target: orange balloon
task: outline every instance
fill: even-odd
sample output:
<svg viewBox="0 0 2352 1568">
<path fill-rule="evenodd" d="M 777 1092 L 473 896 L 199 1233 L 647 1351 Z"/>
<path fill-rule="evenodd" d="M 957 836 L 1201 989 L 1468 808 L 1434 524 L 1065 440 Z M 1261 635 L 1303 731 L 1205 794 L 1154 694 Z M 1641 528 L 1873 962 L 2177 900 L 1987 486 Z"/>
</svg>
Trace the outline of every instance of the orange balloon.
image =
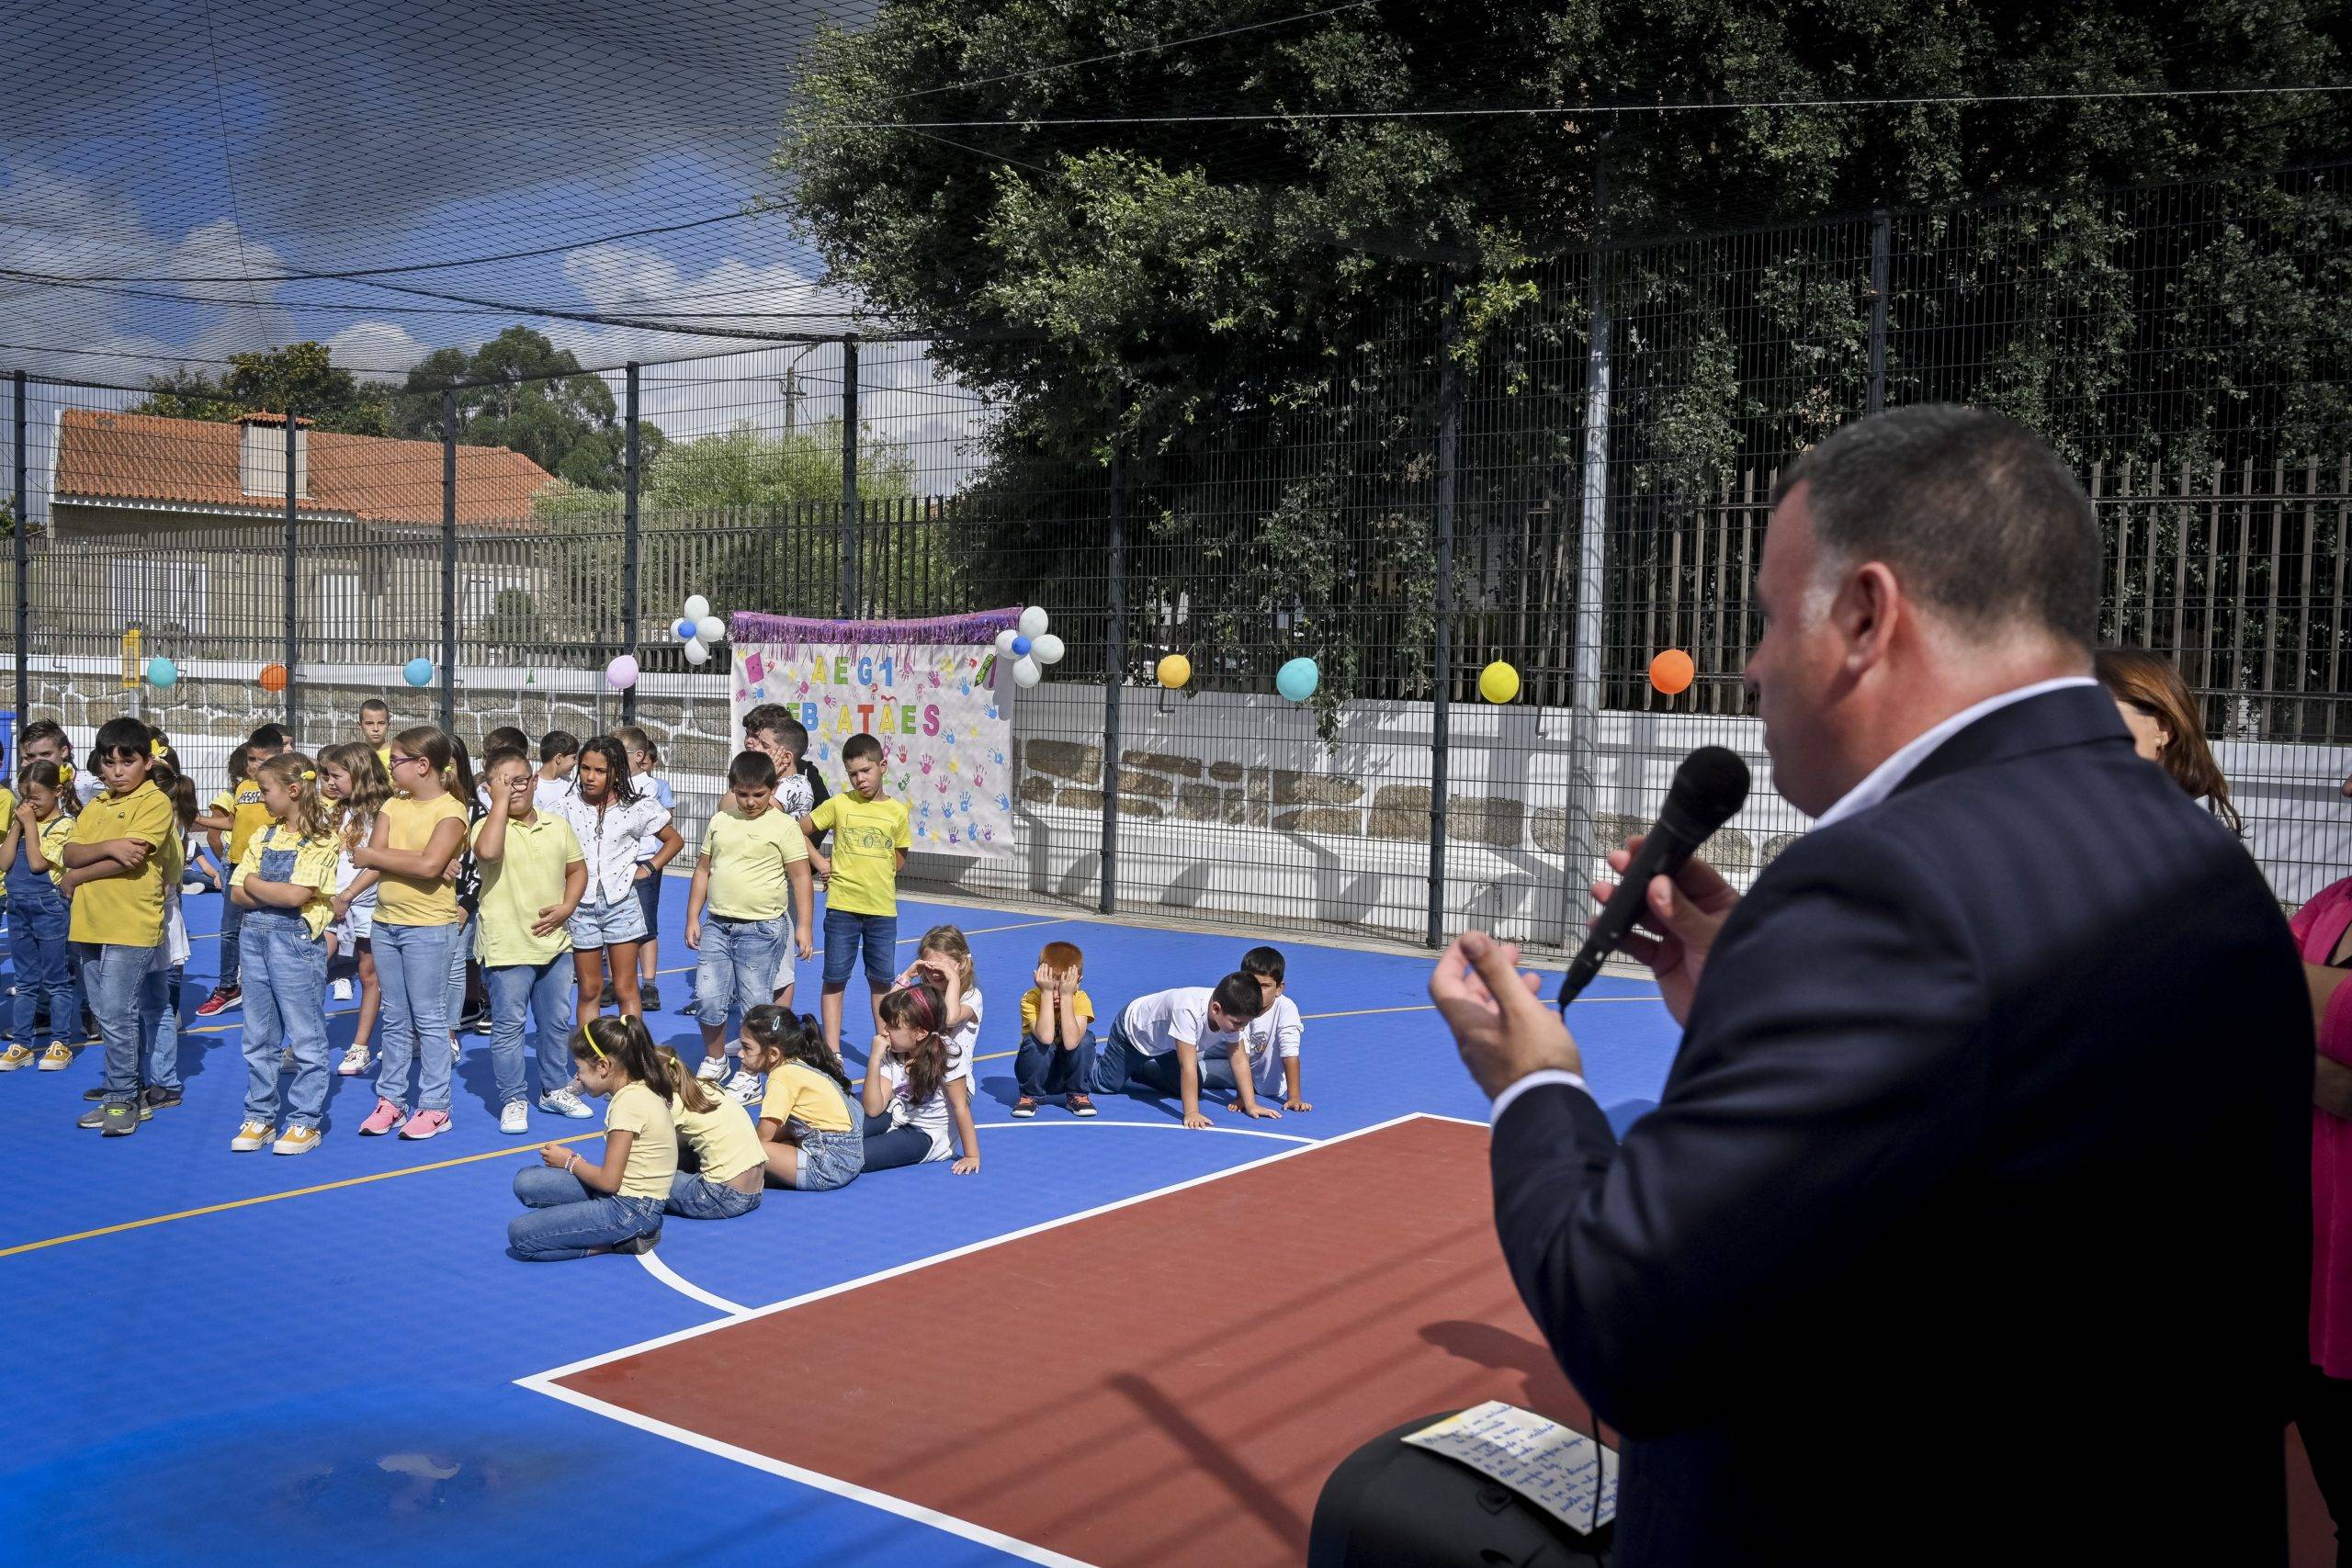
<svg viewBox="0 0 2352 1568">
<path fill-rule="evenodd" d="M 1695 678 L 1695 662 L 1684 650 L 1670 649 L 1658 653 L 1650 662 L 1648 671 L 1650 682 L 1658 692 L 1668 696 L 1679 694 L 1690 687 Z"/>
<path fill-rule="evenodd" d="M 264 691 L 275 694 L 284 692 L 288 684 L 288 673 L 286 667 L 279 663 L 272 663 L 262 667 L 259 677 L 259 684 Z"/>
</svg>

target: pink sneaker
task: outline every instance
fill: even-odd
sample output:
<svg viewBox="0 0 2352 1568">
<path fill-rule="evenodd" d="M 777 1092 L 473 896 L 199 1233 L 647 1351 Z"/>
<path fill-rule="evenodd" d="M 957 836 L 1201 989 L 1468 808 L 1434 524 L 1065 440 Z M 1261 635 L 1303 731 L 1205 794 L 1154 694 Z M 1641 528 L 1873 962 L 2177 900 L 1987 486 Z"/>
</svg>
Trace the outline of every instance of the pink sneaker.
<svg viewBox="0 0 2352 1568">
<path fill-rule="evenodd" d="M 401 1108 L 387 1098 L 379 1096 L 373 1111 L 361 1124 L 358 1130 L 362 1135 L 375 1135 L 388 1133 L 401 1126 L 406 1119 Z"/>
<path fill-rule="evenodd" d="M 409 1118 L 400 1135 L 406 1140 L 421 1140 L 432 1137 L 447 1130 L 451 1123 L 447 1112 L 435 1110 L 425 1110 Z"/>
</svg>

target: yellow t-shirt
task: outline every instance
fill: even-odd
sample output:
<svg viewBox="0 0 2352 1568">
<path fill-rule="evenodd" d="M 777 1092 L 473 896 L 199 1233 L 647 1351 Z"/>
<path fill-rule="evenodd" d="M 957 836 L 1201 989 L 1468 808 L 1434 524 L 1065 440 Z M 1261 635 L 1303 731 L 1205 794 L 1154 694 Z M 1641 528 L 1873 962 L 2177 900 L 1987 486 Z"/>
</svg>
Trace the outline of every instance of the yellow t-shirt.
<svg viewBox="0 0 2352 1568">
<path fill-rule="evenodd" d="M 839 1085 L 826 1075 L 804 1062 L 791 1061 L 768 1075 L 759 1119 L 788 1125 L 796 1117 L 810 1130 L 824 1132 L 847 1132 L 852 1127 L 845 1098 Z"/>
<path fill-rule="evenodd" d="M 677 1167 L 677 1138 L 668 1102 L 642 1082 L 630 1082 L 613 1096 L 605 1120 L 607 1131 L 628 1131 L 635 1137 L 626 1162 L 618 1196 L 667 1199 Z"/>
<path fill-rule="evenodd" d="M 702 1112 L 693 1111 L 682 1100 L 673 1100 L 669 1105 L 677 1136 L 699 1156 L 702 1175 L 722 1184 L 765 1162 L 753 1124 L 743 1108 L 730 1099 L 719 1095 L 713 1110 Z"/>
<path fill-rule="evenodd" d="M 846 912 L 887 916 L 896 915 L 895 879 L 898 868 L 896 852 L 911 847 L 910 818 L 903 802 L 885 797 L 868 801 L 848 793 L 831 795 L 810 816 L 816 829 L 835 832 L 828 907 Z"/>
<path fill-rule="evenodd" d="M 53 885 L 62 885 L 62 855 L 63 847 L 70 840 L 75 819 L 61 809 L 39 826 L 40 852 L 49 868 L 47 874 Z"/>
<path fill-rule="evenodd" d="M 151 782 L 145 782 L 121 797 L 107 791 L 89 803 L 75 819 L 67 843 L 93 845 L 117 839 L 134 839 L 155 846 L 137 872 L 82 883 L 72 897 L 69 940 L 81 943 L 153 948 L 164 940 L 164 889 L 176 886 L 183 868 L 179 824 L 170 799 Z"/>
<path fill-rule="evenodd" d="M 247 780 L 231 789 L 223 789 L 211 803 L 212 814 L 231 816 L 232 819 L 228 847 L 229 863 L 232 867 L 241 863 L 252 837 L 271 822 L 271 815 L 262 797 L 257 781 Z"/>
<path fill-rule="evenodd" d="M 1046 1008 L 1044 993 L 1034 986 L 1022 996 L 1020 1006 L 1023 1034 L 1036 1036 L 1038 1021 Z M 1073 994 L 1071 1001 L 1074 1017 L 1081 1030 L 1086 1029 L 1096 1015 L 1094 1007 L 1088 994 L 1081 987 Z"/>
<path fill-rule="evenodd" d="M 386 769 L 389 776 L 390 759 L 390 747 L 388 741 L 385 745 L 376 748 L 376 754 L 379 761 Z"/>
<path fill-rule="evenodd" d="M 232 888 L 262 872 L 264 855 L 272 851 L 292 851 L 295 856 L 289 875 L 272 879 L 311 887 L 314 895 L 298 910 L 311 939 L 319 940 L 332 916 L 332 898 L 335 885 L 341 840 L 331 832 L 303 839 L 283 822 L 272 821 L 248 842 L 245 852 L 234 864 L 230 879 Z"/>
<path fill-rule="evenodd" d="M 798 827 L 785 811 L 773 808 L 752 819 L 723 809 L 710 818 L 699 853 L 711 862 L 706 908 L 710 915 L 731 919 L 769 921 L 786 913 L 790 908 L 787 863 L 807 861 L 807 846 Z"/>
<path fill-rule="evenodd" d="M 567 866 L 585 859 L 574 831 L 566 821 L 551 813 L 537 810 L 529 821 L 509 820 L 500 860 L 477 862 L 481 886 L 478 910 L 477 956 L 484 968 L 541 964 L 571 949 L 568 929 L 560 923 L 546 936 L 533 934 L 541 909 L 562 903 Z M 474 826 L 472 839 L 478 843 L 486 820 Z"/>
<path fill-rule="evenodd" d="M 452 884 L 440 877 L 424 879 L 385 872 L 379 874 L 377 922 L 408 926 L 460 925 L 465 918 Z M 381 813 L 390 825 L 389 848 L 408 853 L 425 850 L 440 822 L 453 820 L 465 827 L 467 811 L 454 795 L 447 794 L 428 803 L 400 796 L 387 802 Z"/>
</svg>

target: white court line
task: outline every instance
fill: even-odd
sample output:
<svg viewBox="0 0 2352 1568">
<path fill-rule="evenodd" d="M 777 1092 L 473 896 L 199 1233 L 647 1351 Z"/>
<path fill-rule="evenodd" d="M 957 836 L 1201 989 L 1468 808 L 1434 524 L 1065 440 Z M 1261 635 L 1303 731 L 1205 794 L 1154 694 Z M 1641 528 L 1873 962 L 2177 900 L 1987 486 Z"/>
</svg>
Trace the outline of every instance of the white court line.
<svg viewBox="0 0 2352 1568">
<path fill-rule="evenodd" d="M 1298 1145 L 1314 1145 L 1320 1140 L 1303 1134 L 1276 1133 L 1250 1128 L 1214 1126 L 1204 1129 L 1186 1129 L 1179 1122 L 1140 1122 L 1119 1120 L 1081 1119 L 1068 1121 L 1018 1121 L 997 1123 L 975 1123 L 975 1130 L 1005 1131 L 1045 1128 L 1083 1129 L 1095 1128 L 1130 1128 L 1148 1130 L 1206 1132 L 1228 1135 L 1252 1136 Z M 638 1254 L 639 1260 L 657 1280 L 694 1300 L 736 1317 L 751 1315 L 752 1310 L 696 1287 L 659 1261 L 654 1253 Z"/>
<path fill-rule="evenodd" d="M 651 1252 L 637 1254 L 639 1264 L 657 1280 L 693 1300 L 733 1316 L 740 1316 L 747 1311 L 742 1305 L 701 1289 L 677 1274 Z"/>
<path fill-rule="evenodd" d="M 795 1465 L 643 1415 L 559 1385 L 555 1380 L 756 1318 L 770 1315 L 1011 1242 L 1304 1155 L 1420 1119 L 1456 1120 L 1411 1111 L 1369 1126 L 1312 1141 L 1254 1160 L 923 1258 L 759 1308 L 667 1334 L 514 1381 L 515 1385 L 673 1441 L 987 1545 L 1024 1561 L 1065 1568 L 1093 1568 L 1091 1564 L 917 1503 Z M 1261 1134 L 1251 1128 L 1225 1131 L 1281 1138 L 1295 1135 Z"/>
</svg>

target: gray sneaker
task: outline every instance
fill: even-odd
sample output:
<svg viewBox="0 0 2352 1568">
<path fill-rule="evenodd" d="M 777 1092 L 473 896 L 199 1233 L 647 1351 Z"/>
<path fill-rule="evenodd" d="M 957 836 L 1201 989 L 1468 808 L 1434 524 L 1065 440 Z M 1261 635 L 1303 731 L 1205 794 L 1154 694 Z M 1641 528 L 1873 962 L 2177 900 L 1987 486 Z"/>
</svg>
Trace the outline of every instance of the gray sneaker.
<svg viewBox="0 0 2352 1568">
<path fill-rule="evenodd" d="M 126 1136 L 135 1133 L 140 1122 L 150 1118 L 152 1111 L 145 1104 L 124 1100 L 107 1100 L 86 1114 L 79 1122 L 79 1126 L 98 1128 L 106 1137 Z"/>
</svg>

